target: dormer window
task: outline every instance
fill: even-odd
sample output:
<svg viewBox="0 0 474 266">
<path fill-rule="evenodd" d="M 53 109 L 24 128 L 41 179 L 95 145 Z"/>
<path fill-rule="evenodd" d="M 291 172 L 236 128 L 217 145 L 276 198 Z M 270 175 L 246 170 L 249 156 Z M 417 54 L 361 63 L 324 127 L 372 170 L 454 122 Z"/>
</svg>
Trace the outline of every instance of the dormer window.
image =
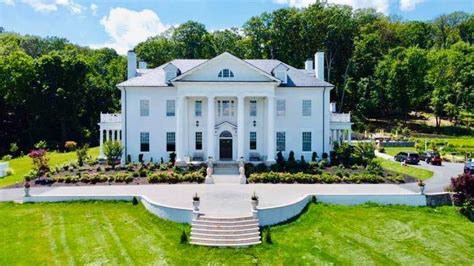
<svg viewBox="0 0 474 266">
<path fill-rule="evenodd" d="M 221 78 L 233 78 L 234 76 L 233 72 L 229 69 L 223 69 L 219 72 L 218 77 Z"/>
<path fill-rule="evenodd" d="M 165 76 L 166 82 L 171 82 L 169 81 L 173 79 L 178 76 L 179 70 L 179 69 L 171 63 L 168 63 L 163 69 L 165 72 Z"/>
<path fill-rule="evenodd" d="M 287 83 L 288 67 L 281 63 L 273 69 L 272 74 L 273 72 L 274 77 L 280 80 L 282 84 L 286 84 Z"/>
</svg>

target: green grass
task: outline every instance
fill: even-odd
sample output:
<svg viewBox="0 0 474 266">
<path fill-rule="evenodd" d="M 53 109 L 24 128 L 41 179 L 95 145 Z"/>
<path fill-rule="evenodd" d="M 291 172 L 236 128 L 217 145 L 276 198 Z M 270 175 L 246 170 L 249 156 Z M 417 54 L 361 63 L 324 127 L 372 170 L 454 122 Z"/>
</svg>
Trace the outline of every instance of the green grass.
<svg viewBox="0 0 474 266">
<path fill-rule="evenodd" d="M 0 179 L 0 188 L 17 183 L 23 182 L 23 176 L 29 172 L 33 167 L 31 158 L 27 156 L 16 158 L 9 161 L 9 167 L 13 170 L 13 174 L 9 176 Z M 74 152 L 63 153 L 55 152 L 50 152 L 49 155 L 50 160 L 49 161 L 50 166 L 55 166 L 77 160 L 76 153 Z M 87 153 L 94 158 L 98 157 L 99 153 L 99 147 L 95 147 L 88 150 L 90 151 Z"/>
<path fill-rule="evenodd" d="M 149 213 L 140 205 L 134 206 L 130 203 L 108 202 L 50 203 L 16 205 L 12 203 L 0 203 L 0 265 L 127 264 L 149 265 L 154 264 L 191 265 L 248 265 L 253 264 L 280 265 L 349 264 L 365 265 L 370 264 L 450 264 L 454 265 L 469 264 L 474 261 L 474 225 L 452 207 L 437 208 L 365 205 L 357 206 L 334 206 L 311 203 L 307 212 L 294 222 L 271 228 L 274 245 L 264 244 L 245 249 L 213 248 L 201 247 L 178 243 L 182 230 L 189 231 L 189 226 L 162 220 Z"/>
<path fill-rule="evenodd" d="M 394 156 L 400 152 L 417 152 L 415 148 L 413 147 L 384 147 L 385 151 L 385 153 L 389 155 Z"/>
<path fill-rule="evenodd" d="M 414 177 L 414 178 L 424 180 L 432 177 L 433 176 L 433 172 L 429 170 L 414 167 L 409 165 L 405 166 L 401 165 L 401 163 L 388 160 L 381 158 L 375 158 L 376 161 L 380 163 L 382 167 L 386 170 L 397 173 Z"/>
</svg>

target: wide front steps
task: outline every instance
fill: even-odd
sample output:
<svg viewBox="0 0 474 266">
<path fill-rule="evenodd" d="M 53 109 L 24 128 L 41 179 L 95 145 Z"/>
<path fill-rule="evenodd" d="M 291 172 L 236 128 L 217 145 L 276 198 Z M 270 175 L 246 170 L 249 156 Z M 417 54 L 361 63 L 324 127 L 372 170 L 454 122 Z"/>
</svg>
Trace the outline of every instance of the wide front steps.
<svg viewBox="0 0 474 266">
<path fill-rule="evenodd" d="M 258 219 L 251 217 L 222 218 L 216 217 L 206 217 L 200 216 L 199 218 L 192 221 L 192 225 L 190 241 L 191 244 L 208 246 L 225 247 L 244 247 L 261 244 L 259 225 Z"/>
<path fill-rule="evenodd" d="M 220 175 L 239 175 L 239 166 L 237 163 L 233 162 L 227 162 L 229 163 L 224 162 L 220 162 L 214 164 L 213 174 Z"/>
</svg>

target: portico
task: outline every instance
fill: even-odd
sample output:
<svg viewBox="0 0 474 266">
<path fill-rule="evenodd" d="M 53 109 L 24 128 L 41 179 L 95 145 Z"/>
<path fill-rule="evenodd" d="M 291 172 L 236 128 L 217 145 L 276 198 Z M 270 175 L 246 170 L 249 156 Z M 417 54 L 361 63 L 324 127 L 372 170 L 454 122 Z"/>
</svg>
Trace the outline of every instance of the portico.
<svg viewBox="0 0 474 266">
<path fill-rule="evenodd" d="M 274 93 L 270 90 L 263 90 L 266 92 L 245 92 L 241 95 L 236 94 L 232 88 L 227 91 L 221 88 L 219 93 L 214 93 L 216 84 L 208 85 L 212 88 L 201 88 L 190 91 L 185 89 L 181 91 L 178 84 L 178 95 L 176 105 L 177 116 L 176 123 L 176 157 L 178 165 L 193 161 L 194 154 L 200 151 L 208 158 L 215 160 L 223 160 L 237 161 L 241 159 L 249 160 L 249 152 L 258 153 L 265 162 L 273 163 L 275 159 L 275 108 Z M 197 151 L 190 141 L 197 132 L 203 132 L 202 149 Z M 255 141 L 255 146 L 250 145 L 250 141 Z M 259 136 L 251 140 L 254 135 Z M 199 106 L 195 107 L 198 100 Z M 200 116 L 195 116 L 197 111 Z M 259 88 L 253 91 L 261 91 Z M 202 107 L 202 111 L 196 110 Z"/>
</svg>

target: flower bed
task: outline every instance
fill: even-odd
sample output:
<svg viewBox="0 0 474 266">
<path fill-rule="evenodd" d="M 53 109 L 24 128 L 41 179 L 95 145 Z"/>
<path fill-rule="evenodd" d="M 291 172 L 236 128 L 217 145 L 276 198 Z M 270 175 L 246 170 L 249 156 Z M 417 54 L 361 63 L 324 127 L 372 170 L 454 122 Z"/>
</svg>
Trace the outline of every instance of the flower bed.
<svg viewBox="0 0 474 266">
<path fill-rule="evenodd" d="M 251 174 L 248 180 L 249 183 L 299 183 L 303 184 L 320 183 L 324 183 L 328 184 L 333 183 L 404 183 L 405 179 L 402 175 L 391 175 L 383 176 L 367 173 L 357 173 L 342 175 L 336 175 L 326 172 L 319 174 L 294 173 L 276 172 L 266 172 L 264 173 L 255 173 Z"/>
<path fill-rule="evenodd" d="M 144 164 L 140 163 L 133 164 L 129 164 L 124 167 L 118 167 L 115 169 L 109 166 L 104 166 L 96 164 L 88 164 L 81 167 L 76 163 L 70 163 L 52 169 L 43 176 L 35 180 L 34 185 L 66 185 L 70 184 L 81 185 L 90 185 L 103 183 L 114 184 L 126 184 L 130 183 L 139 184 L 162 183 L 200 183 L 204 182 L 206 171 L 206 165 L 189 165 L 187 169 L 180 169 L 175 167 L 170 163 L 148 163 Z"/>
</svg>

